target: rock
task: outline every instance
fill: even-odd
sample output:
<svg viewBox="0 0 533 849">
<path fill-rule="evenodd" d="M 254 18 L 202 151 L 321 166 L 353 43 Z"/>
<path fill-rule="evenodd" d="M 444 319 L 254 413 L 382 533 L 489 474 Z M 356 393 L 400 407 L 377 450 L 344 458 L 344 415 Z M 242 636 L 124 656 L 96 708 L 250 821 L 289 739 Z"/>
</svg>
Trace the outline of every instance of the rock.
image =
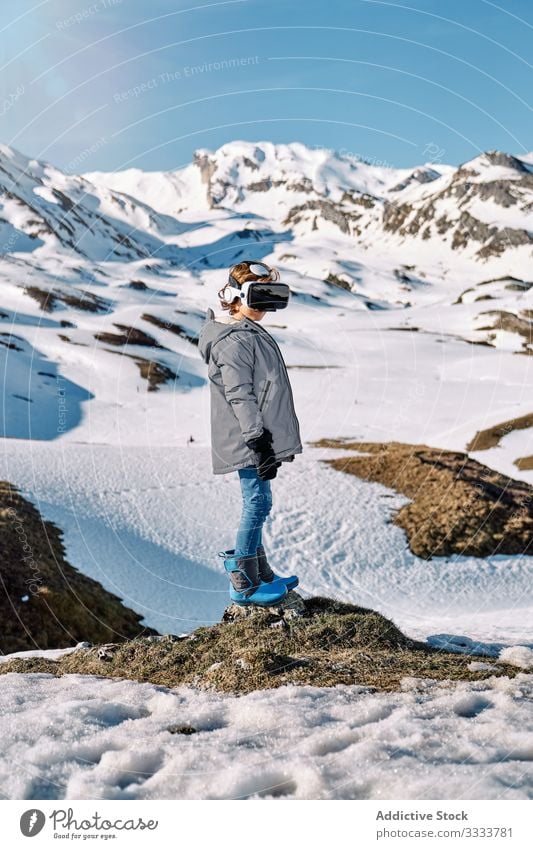
<svg viewBox="0 0 533 849">
<path fill-rule="evenodd" d="M 290 590 L 287 595 L 282 604 L 283 614 L 285 619 L 297 618 L 297 617 L 306 615 L 306 608 L 304 600 L 300 595 L 293 590 Z"/>
<path fill-rule="evenodd" d="M 273 629 L 278 629 L 287 628 L 289 627 L 287 623 L 284 619 L 280 619 L 278 620 L 273 622 L 268 626 Z"/>
<path fill-rule="evenodd" d="M 97 648 L 97 655 L 100 660 L 107 661 L 112 659 L 118 648 L 118 644 L 107 644 Z"/>
<path fill-rule="evenodd" d="M 171 634 L 167 634 L 165 635 L 152 635 L 146 638 L 150 642 L 154 642 L 158 643 L 165 642 L 175 642 L 184 639 L 190 638 L 190 634 L 175 635 Z"/>
<path fill-rule="evenodd" d="M 233 604 L 225 609 L 222 619 L 223 622 L 233 622 L 252 617 L 260 617 L 270 624 L 277 624 L 284 620 L 289 620 L 306 614 L 305 602 L 301 596 L 293 590 L 289 590 L 287 595 L 279 605 L 268 607 L 260 607 L 255 605 L 243 606 Z"/>
<path fill-rule="evenodd" d="M 167 731 L 172 734 L 191 735 L 197 733 L 197 730 L 191 726 L 183 725 L 179 725 L 175 724 L 177 725 L 172 725 L 167 728 Z"/>
</svg>

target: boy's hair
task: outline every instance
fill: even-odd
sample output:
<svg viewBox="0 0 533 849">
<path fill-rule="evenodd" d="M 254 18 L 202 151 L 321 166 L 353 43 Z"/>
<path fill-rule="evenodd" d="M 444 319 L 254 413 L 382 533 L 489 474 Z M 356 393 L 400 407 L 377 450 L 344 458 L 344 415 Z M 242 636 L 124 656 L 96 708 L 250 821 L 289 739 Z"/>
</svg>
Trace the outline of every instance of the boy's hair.
<svg viewBox="0 0 533 849">
<path fill-rule="evenodd" d="M 235 265 L 231 268 L 229 273 L 241 286 L 246 282 L 251 280 L 268 279 L 267 275 L 259 275 L 251 272 L 249 266 L 254 264 L 257 260 L 250 260 L 248 261 L 243 261 Z M 220 305 L 223 310 L 229 310 L 231 316 L 238 311 L 240 303 L 240 298 L 236 297 L 230 302 L 225 301 L 222 296 L 225 285 L 217 293 L 220 300 Z"/>
</svg>

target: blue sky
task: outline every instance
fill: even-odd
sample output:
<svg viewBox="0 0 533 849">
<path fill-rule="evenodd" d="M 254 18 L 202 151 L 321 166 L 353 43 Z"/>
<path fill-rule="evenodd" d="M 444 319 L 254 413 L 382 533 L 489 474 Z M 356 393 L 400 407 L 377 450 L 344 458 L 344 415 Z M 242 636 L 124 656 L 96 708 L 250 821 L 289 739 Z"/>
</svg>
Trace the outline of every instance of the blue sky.
<svg viewBox="0 0 533 849">
<path fill-rule="evenodd" d="M 405 167 L 431 161 L 459 164 L 490 148 L 518 154 L 533 150 L 533 54 L 533 4 L 528 0 L 440 0 L 331 0 L 233 0 L 215 3 L 192 0 L 3 0 L 0 140 L 32 156 L 47 159 L 71 172 L 139 167 L 151 170 L 182 168 L 197 147 L 213 149 L 234 139 L 300 142 L 343 150 L 377 163 Z"/>
</svg>

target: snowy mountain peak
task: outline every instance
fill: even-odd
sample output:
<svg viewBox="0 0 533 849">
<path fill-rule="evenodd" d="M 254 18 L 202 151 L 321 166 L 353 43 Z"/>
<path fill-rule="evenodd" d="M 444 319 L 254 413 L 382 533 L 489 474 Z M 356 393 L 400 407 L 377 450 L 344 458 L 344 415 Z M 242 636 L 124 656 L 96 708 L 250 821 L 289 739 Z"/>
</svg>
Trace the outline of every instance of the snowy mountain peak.
<svg viewBox="0 0 533 849">
<path fill-rule="evenodd" d="M 20 152 L 14 148 L 5 144 L 0 144 L 0 162 L 6 160 L 16 164 L 20 167 L 24 167 L 28 164 L 30 160 Z"/>
<path fill-rule="evenodd" d="M 505 176 L 510 180 L 514 176 L 519 177 L 530 172 L 522 160 L 508 153 L 497 150 L 489 150 L 462 164 L 457 171 L 458 175 L 465 173 L 475 173 L 481 175 L 485 174 L 485 178 L 493 178 L 497 168 L 501 176 Z"/>
<path fill-rule="evenodd" d="M 370 165 L 349 154 L 343 154 L 324 148 L 311 148 L 301 143 L 277 144 L 270 142 L 255 143 L 239 141 L 229 143 L 214 151 L 203 149 L 196 151 L 194 161 L 203 170 L 204 178 L 210 187 L 212 205 L 243 204 L 249 195 L 280 189 L 292 193 L 292 197 L 312 194 L 340 201 L 345 192 L 355 192 L 381 196 L 402 176 L 410 171 L 388 167 Z"/>
<path fill-rule="evenodd" d="M 215 211 L 242 215 L 242 238 L 251 238 L 251 228 L 261 240 L 277 241 L 273 234 L 290 234 L 290 239 L 310 237 L 317 231 L 328 237 L 344 239 L 366 252 L 387 245 L 396 250 L 407 242 L 413 246 L 425 242 L 439 252 L 459 251 L 474 261 L 524 248 L 530 250 L 533 239 L 528 225 L 533 179 L 528 163 L 497 149 L 486 151 L 458 167 L 429 163 L 415 168 L 401 169 L 366 163 L 352 155 L 293 142 L 286 144 L 237 140 L 213 150 L 198 148 L 191 163 L 176 171 L 150 172 L 134 169 L 112 173 L 94 172 L 79 176 L 68 175 L 46 163 L 30 160 L 9 147 L 0 148 L 3 162 L 0 183 L 5 197 L 2 212 L 7 253 L 66 251 L 94 261 L 135 261 L 157 254 L 158 260 L 189 264 L 183 251 L 191 242 L 182 236 L 190 227 L 186 220 L 205 220 Z M 204 258 L 208 267 L 215 259 Z M 258 224 L 252 228 L 250 215 Z"/>
</svg>

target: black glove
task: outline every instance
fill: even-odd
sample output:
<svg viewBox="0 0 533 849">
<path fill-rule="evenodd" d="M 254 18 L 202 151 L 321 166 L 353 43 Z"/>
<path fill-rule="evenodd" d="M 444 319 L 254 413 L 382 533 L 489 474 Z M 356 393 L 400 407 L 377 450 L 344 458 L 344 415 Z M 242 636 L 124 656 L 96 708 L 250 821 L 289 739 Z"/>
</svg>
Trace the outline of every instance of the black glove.
<svg viewBox="0 0 533 849">
<path fill-rule="evenodd" d="M 254 464 L 257 469 L 259 478 L 264 481 L 274 479 L 277 474 L 277 470 L 281 464 L 281 462 L 276 461 L 272 445 L 272 433 L 266 427 L 260 436 L 246 442 L 246 445 L 255 453 Z"/>
</svg>

